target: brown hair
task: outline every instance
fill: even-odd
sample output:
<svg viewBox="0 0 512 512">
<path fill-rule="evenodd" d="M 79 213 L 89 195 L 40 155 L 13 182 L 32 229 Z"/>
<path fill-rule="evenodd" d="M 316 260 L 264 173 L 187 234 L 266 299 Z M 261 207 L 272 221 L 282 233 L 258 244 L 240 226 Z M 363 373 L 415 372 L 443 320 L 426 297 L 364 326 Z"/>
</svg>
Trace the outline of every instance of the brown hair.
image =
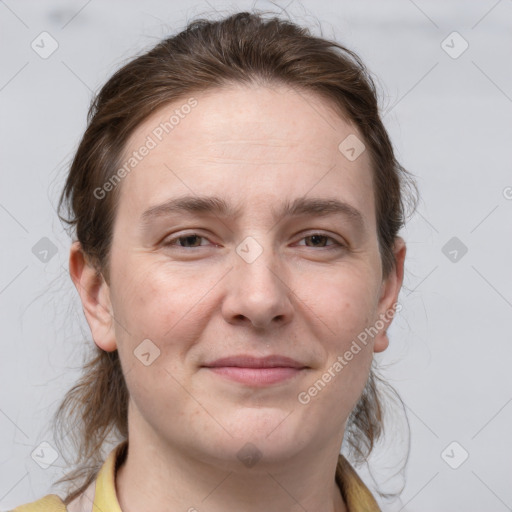
<svg viewBox="0 0 512 512">
<path fill-rule="evenodd" d="M 266 19 L 261 12 L 240 12 L 218 20 L 195 19 L 178 35 L 163 40 L 148 52 L 127 63 L 112 76 L 93 100 L 88 115 L 88 125 L 74 157 L 59 203 L 59 213 L 66 205 L 69 217 L 59 216 L 74 232 L 87 258 L 109 283 L 109 252 L 119 186 L 100 199 L 92 192 L 110 180 L 121 164 L 121 157 L 131 134 L 150 115 L 163 106 L 199 92 L 235 83 L 283 84 L 321 96 L 343 116 L 355 124 L 361 132 L 372 162 L 378 237 L 384 278 L 395 266 L 393 246 L 399 230 L 405 223 L 406 203 L 411 197 L 406 189 L 417 187 L 409 174 L 396 160 L 390 140 L 379 115 L 375 85 L 368 71 L 355 53 L 333 41 L 311 35 L 307 29 L 275 16 Z M 129 395 L 122 372 L 117 351 L 105 352 L 93 344 L 93 357 L 85 364 L 82 378 L 65 396 L 54 417 L 55 426 L 62 431 L 62 439 L 70 433 L 75 441 L 77 468 L 56 482 L 80 482 L 66 497 L 66 504 L 82 492 L 94 479 L 104 459 L 101 452 L 109 435 L 120 441 L 127 438 L 127 411 Z M 383 410 L 376 384 L 377 377 L 372 369 L 363 393 L 347 424 L 346 441 L 355 459 L 366 460 L 382 433 Z"/>
</svg>

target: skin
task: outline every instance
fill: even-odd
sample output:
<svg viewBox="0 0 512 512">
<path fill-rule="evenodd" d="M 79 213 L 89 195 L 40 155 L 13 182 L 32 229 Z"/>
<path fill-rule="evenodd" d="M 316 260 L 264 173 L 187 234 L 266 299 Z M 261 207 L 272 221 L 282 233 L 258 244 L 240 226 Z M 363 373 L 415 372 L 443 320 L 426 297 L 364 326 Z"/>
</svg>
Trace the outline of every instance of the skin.
<svg viewBox="0 0 512 512">
<path fill-rule="evenodd" d="M 370 160 L 367 150 L 351 162 L 337 148 L 350 133 L 362 138 L 357 129 L 334 112 L 323 98 L 281 86 L 232 86 L 194 95 L 199 104 L 122 181 L 113 233 L 108 284 L 86 261 L 77 242 L 71 246 L 70 273 L 80 295 L 94 341 L 103 351 L 118 350 L 129 391 L 129 452 L 126 462 L 118 471 L 116 481 L 118 499 L 123 512 L 147 510 L 269 511 L 343 511 L 347 509 L 333 477 L 347 419 L 365 385 L 374 353 L 388 348 L 387 323 L 308 404 L 300 404 L 296 396 L 311 387 L 364 330 L 395 305 L 402 283 L 406 247 L 399 237 L 395 246 L 396 269 L 384 280 L 378 246 Z M 294 358 L 309 368 L 284 382 L 257 388 L 229 380 L 200 366 L 219 357 L 249 353 L 256 356 L 279 354 Z M 169 199 L 187 195 L 218 195 L 241 210 L 236 218 L 204 213 L 172 214 L 141 225 L 142 212 Z M 338 198 L 360 211 L 364 220 L 365 231 L 343 215 L 273 218 L 272 210 L 299 197 Z M 141 146 L 153 129 L 186 101 L 180 101 L 161 109 L 139 126 L 126 146 L 126 156 Z M 159 348 L 161 354 L 147 367 L 134 354 L 134 350 L 147 338 Z M 254 238 L 264 251 L 250 264 L 235 249 L 248 235 Z M 251 468 L 241 463 L 236 455 L 247 442 L 257 447 L 262 458 Z M 315 233 L 333 238 L 308 238 Z M 194 234 L 205 238 L 179 239 Z"/>
</svg>

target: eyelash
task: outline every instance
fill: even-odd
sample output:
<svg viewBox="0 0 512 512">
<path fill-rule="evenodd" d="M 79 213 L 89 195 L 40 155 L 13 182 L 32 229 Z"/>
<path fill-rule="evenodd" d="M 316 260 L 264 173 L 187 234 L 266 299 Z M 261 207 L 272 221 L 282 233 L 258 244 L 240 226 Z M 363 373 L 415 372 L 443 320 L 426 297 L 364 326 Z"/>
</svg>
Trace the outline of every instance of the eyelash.
<svg viewBox="0 0 512 512">
<path fill-rule="evenodd" d="M 187 250 L 199 248 L 200 247 L 205 247 L 201 245 L 196 247 L 183 247 L 174 245 L 174 242 L 184 239 L 192 237 L 196 237 L 200 238 L 207 239 L 206 237 L 197 233 L 190 233 L 169 239 L 163 243 L 164 246 Z M 335 249 L 346 248 L 346 245 L 339 242 L 334 238 L 330 236 L 323 233 L 311 233 L 299 239 L 302 240 L 316 236 L 322 237 L 332 241 L 334 243 L 329 246 L 321 247 L 317 248 L 324 249 Z"/>
</svg>

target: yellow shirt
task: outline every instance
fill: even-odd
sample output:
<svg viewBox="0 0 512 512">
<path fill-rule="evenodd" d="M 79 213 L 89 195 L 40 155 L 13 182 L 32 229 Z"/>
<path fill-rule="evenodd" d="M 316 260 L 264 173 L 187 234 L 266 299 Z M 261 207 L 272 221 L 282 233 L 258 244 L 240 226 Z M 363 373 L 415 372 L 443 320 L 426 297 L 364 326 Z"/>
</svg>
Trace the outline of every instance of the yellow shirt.
<svg viewBox="0 0 512 512">
<path fill-rule="evenodd" d="M 34 502 L 19 506 L 10 512 L 94 512 L 98 511 L 109 512 L 122 512 L 117 499 L 115 484 L 115 477 L 117 468 L 124 460 L 126 453 L 127 441 L 123 441 L 112 450 L 101 467 L 94 482 L 85 490 L 81 497 L 74 500 L 67 507 L 59 496 L 54 494 L 48 495 Z M 336 471 L 336 481 L 346 504 L 348 512 L 381 512 L 379 507 L 372 495 L 345 457 L 340 454 Z"/>
</svg>

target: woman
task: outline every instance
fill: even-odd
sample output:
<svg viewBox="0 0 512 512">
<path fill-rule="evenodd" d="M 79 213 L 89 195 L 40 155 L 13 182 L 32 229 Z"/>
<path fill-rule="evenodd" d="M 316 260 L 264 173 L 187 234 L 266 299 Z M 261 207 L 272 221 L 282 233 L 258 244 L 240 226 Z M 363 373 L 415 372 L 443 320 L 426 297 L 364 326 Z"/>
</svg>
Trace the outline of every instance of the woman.
<svg viewBox="0 0 512 512">
<path fill-rule="evenodd" d="M 74 414 L 78 420 L 68 433 L 76 438 L 81 466 L 62 480 L 74 484 L 63 500 L 54 493 L 15 511 L 88 511 L 130 512 L 138 510 L 379 511 L 376 500 L 340 451 L 343 444 L 358 461 L 367 458 L 382 431 L 382 411 L 372 366 L 373 355 L 389 346 L 387 330 L 399 305 L 406 248 L 398 232 L 403 225 L 406 184 L 415 184 L 397 161 L 379 114 L 374 83 L 358 56 L 336 43 L 318 38 L 290 22 L 253 13 L 238 13 L 218 21 L 199 20 L 117 71 L 99 93 L 90 110 L 88 127 L 76 152 L 60 202 L 70 208 L 68 222 L 76 231 L 70 254 L 70 275 L 77 289 L 94 342 L 95 356 L 85 367 L 83 379 L 67 394 L 55 418 L 68 429 Z M 105 459 L 101 452 L 110 433 L 116 445 Z"/>
</svg>

